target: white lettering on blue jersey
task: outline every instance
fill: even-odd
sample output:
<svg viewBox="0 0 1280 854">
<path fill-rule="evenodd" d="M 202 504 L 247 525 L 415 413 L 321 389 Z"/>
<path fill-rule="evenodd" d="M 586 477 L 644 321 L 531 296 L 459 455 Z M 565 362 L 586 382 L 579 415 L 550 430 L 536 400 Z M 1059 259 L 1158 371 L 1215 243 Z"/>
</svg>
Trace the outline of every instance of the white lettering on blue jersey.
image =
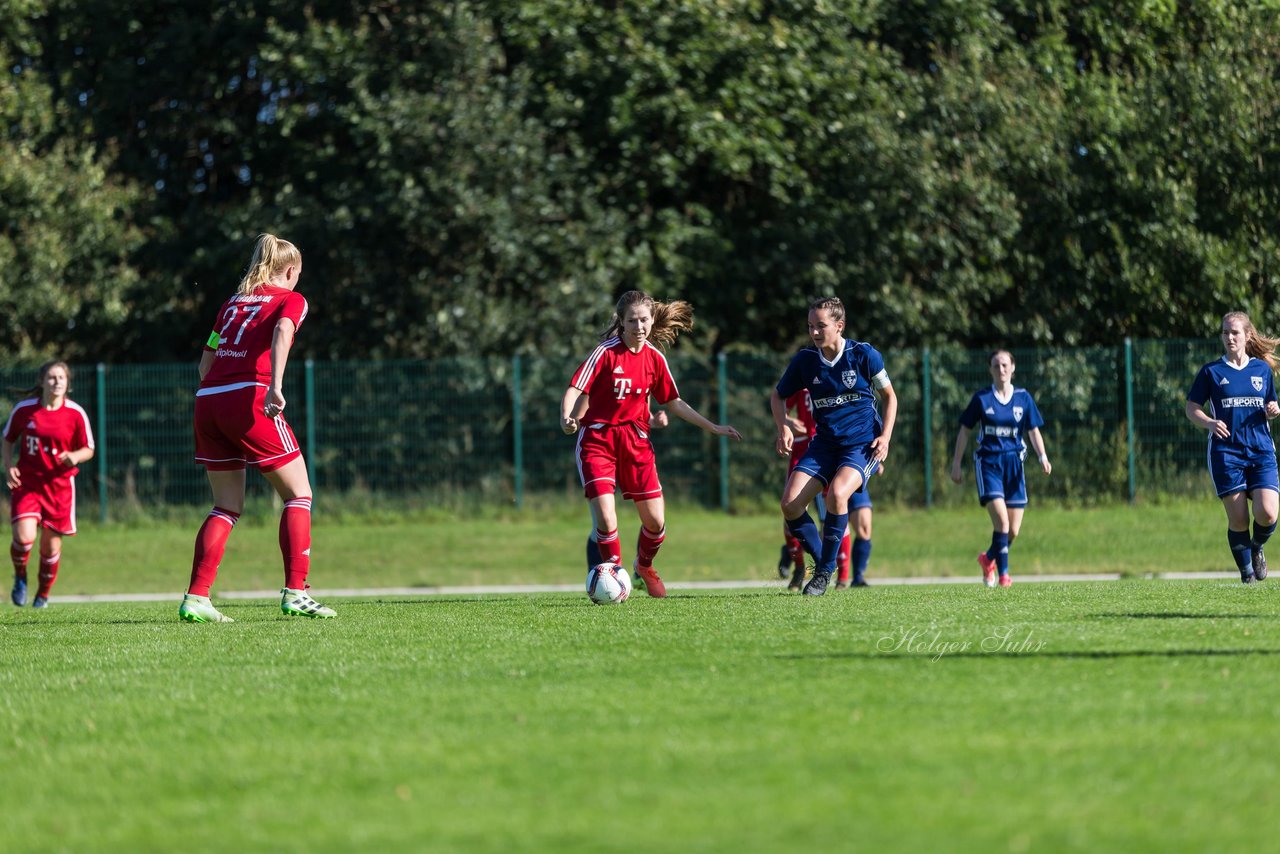
<svg viewBox="0 0 1280 854">
<path fill-rule="evenodd" d="M 1209 436 L 1210 447 L 1227 446 L 1251 450 L 1274 450 L 1274 444 L 1265 410 L 1266 405 L 1276 399 L 1273 375 L 1270 367 L 1263 359 L 1251 358 L 1241 368 L 1230 364 L 1225 356 L 1204 365 L 1198 373 L 1187 395 L 1187 400 L 1199 405 L 1207 404 L 1213 417 L 1224 422 L 1229 430 L 1229 437 L 1223 440 L 1210 431 Z"/>
<path fill-rule="evenodd" d="M 1043 426 L 1044 422 L 1032 397 L 1025 389 L 1015 387 L 1007 399 L 1001 400 L 992 385 L 975 393 L 959 419 L 960 424 L 968 429 L 978 428 L 975 457 L 985 457 L 1014 452 L 1025 457 L 1026 446 L 1023 438 L 1026 431 Z"/>
<path fill-rule="evenodd" d="M 891 384 L 880 353 L 869 344 L 845 339 L 840 355 L 828 362 L 817 347 L 806 347 L 795 354 L 775 388 L 783 401 L 802 389 L 809 390 L 816 426 L 816 441 L 844 447 L 864 446 L 881 433 L 882 422 L 876 406 L 874 389 L 887 387 Z"/>
</svg>

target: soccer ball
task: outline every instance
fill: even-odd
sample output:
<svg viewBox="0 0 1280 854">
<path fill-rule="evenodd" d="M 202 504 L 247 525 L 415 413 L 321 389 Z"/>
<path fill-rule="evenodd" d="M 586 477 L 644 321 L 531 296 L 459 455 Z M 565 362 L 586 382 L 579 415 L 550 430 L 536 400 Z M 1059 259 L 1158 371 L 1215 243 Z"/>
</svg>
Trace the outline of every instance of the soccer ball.
<svg viewBox="0 0 1280 854">
<path fill-rule="evenodd" d="M 619 604 L 627 600 L 632 591 L 632 580 L 628 571 L 623 567 L 611 562 L 605 562 L 595 566 L 588 572 L 586 582 L 586 591 L 589 598 L 596 604 Z"/>
</svg>

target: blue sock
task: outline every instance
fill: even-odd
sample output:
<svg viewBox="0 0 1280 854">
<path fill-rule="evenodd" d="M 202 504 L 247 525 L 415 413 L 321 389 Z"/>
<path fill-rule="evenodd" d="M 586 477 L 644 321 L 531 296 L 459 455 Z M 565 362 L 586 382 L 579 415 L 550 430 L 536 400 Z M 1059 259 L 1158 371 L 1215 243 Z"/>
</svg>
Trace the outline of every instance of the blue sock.
<svg viewBox="0 0 1280 854">
<path fill-rule="evenodd" d="M 1274 523 L 1269 526 L 1261 526 L 1255 519 L 1253 530 L 1253 535 L 1251 545 L 1252 549 L 1257 549 L 1262 547 L 1269 539 L 1276 530 L 1277 525 Z"/>
<path fill-rule="evenodd" d="M 999 575 L 1007 575 L 1009 571 L 1008 559 L 1009 537 L 1006 532 L 993 531 L 991 546 L 987 553 L 988 558 L 995 561 L 997 569 Z"/>
<path fill-rule="evenodd" d="M 1252 551 L 1250 535 L 1248 531 L 1234 531 L 1229 529 L 1227 536 L 1228 542 L 1235 562 L 1242 575 L 1252 573 Z"/>
<path fill-rule="evenodd" d="M 588 570 L 603 562 L 600 554 L 596 537 L 596 533 L 593 525 L 593 529 L 586 542 L 586 558 Z"/>
<path fill-rule="evenodd" d="M 855 581 L 863 579 L 869 561 L 872 545 L 871 540 L 854 537 L 852 544 L 852 552 L 853 576 Z"/>
<path fill-rule="evenodd" d="M 821 556 L 815 571 L 829 574 L 835 571 L 841 544 L 844 538 L 848 522 L 848 513 L 839 514 L 828 511 L 823 525 Z"/>
<path fill-rule="evenodd" d="M 806 511 L 799 517 L 786 521 L 787 528 L 795 538 L 799 540 L 805 551 L 816 560 L 818 560 L 822 549 L 820 532 L 812 519 Z"/>
</svg>

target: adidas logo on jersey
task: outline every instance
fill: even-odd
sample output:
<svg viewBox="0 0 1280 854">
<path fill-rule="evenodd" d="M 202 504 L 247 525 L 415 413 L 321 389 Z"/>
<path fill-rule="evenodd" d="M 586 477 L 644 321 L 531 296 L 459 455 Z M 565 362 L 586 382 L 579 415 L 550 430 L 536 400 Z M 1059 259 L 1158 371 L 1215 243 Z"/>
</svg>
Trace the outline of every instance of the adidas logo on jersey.
<svg viewBox="0 0 1280 854">
<path fill-rule="evenodd" d="M 614 374 L 620 374 L 624 373 L 624 369 L 621 366 L 617 366 L 613 371 Z"/>
<path fill-rule="evenodd" d="M 26 430 L 32 430 L 36 429 L 36 425 L 34 420 L 30 420 L 26 426 Z"/>
<path fill-rule="evenodd" d="M 993 408 L 991 407 L 987 407 L 984 412 L 989 415 L 994 415 L 995 413 Z"/>
<path fill-rule="evenodd" d="M 818 376 L 816 375 L 815 375 L 811 382 L 811 385 L 815 385 L 819 384 L 820 380 Z"/>
<path fill-rule="evenodd" d="M 1219 381 L 1219 385 L 1226 385 L 1230 384 L 1228 379 L 1224 377 Z"/>
</svg>

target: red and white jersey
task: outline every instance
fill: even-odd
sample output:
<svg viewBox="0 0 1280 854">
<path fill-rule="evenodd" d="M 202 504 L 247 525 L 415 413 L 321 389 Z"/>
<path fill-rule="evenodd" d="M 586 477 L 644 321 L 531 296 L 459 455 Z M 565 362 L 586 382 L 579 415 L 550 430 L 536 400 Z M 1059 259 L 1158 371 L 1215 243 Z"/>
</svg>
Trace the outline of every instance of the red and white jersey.
<svg viewBox="0 0 1280 854">
<path fill-rule="evenodd" d="M 647 341 L 638 353 L 634 353 L 616 336 L 599 344 L 573 375 L 571 385 L 589 396 L 588 408 L 582 420 L 583 426 L 597 423 L 615 425 L 632 423 L 646 436 L 649 430 L 650 399 L 661 405 L 680 396 L 664 355 Z"/>
<path fill-rule="evenodd" d="M 263 284 L 248 295 L 237 294 L 225 302 L 219 312 L 213 332 L 203 349 L 216 353 L 213 364 L 201 383 L 202 390 L 231 385 L 269 384 L 271 377 L 270 349 L 275 326 L 282 317 L 292 319 L 296 329 L 300 327 L 308 312 L 308 303 L 302 295 L 284 288 Z"/>
<path fill-rule="evenodd" d="M 797 419 L 804 425 L 806 431 L 805 435 L 793 437 L 793 447 L 807 443 L 814 435 L 816 431 L 816 421 L 814 417 L 812 401 L 809 390 L 804 388 L 787 398 L 785 404 L 788 412 L 795 410 Z"/>
<path fill-rule="evenodd" d="M 64 452 L 96 447 L 85 409 L 69 399 L 64 398 L 63 405 L 56 409 L 47 409 L 42 406 L 40 397 L 22 400 L 15 406 L 4 428 L 4 440 L 17 445 L 18 454 L 16 464 L 25 483 L 29 479 L 47 481 L 75 475 L 79 467 L 65 467 L 58 462 L 58 456 Z"/>
</svg>

